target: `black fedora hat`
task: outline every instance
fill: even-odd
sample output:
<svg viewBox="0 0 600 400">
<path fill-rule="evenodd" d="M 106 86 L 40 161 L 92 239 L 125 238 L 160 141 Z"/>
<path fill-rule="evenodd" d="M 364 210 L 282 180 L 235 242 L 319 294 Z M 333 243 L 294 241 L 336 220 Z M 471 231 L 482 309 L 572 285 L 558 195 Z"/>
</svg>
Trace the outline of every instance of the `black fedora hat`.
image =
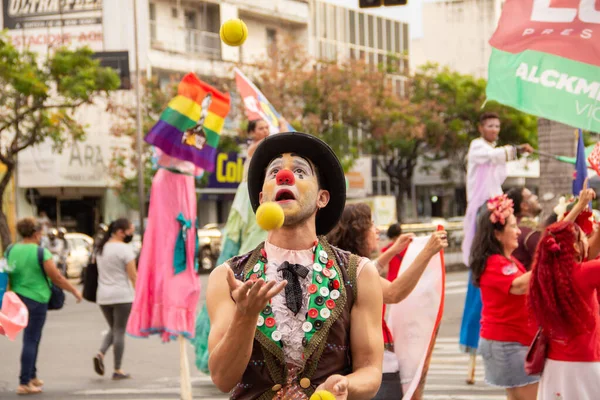
<svg viewBox="0 0 600 400">
<path fill-rule="evenodd" d="M 344 172 L 339 160 L 329 145 L 312 135 L 299 132 L 288 132 L 268 136 L 257 148 L 250 162 L 248 173 L 248 187 L 251 204 L 255 213 L 260 204 L 259 196 L 263 186 L 267 167 L 274 158 L 285 153 L 294 153 L 311 161 L 317 169 L 321 189 L 329 191 L 330 195 L 330 201 L 326 207 L 318 211 L 316 218 L 316 229 L 317 235 L 326 235 L 338 222 L 345 206 L 346 196 L 346 186 Z"/>
</svg>

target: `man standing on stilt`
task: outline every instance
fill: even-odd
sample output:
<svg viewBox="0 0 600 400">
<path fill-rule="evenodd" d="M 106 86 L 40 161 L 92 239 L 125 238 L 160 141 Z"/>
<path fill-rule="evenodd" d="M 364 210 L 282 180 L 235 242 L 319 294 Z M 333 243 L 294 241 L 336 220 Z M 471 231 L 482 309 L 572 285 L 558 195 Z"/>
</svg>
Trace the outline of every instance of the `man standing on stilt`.
<svg viewBox="0 0 600 400">
<path fill-rule="evenodd" d="M 523 144 L 519 146 L 509 146 L 496 147 L 501 125 L 498 114 L 489 112 L 481 114 L 478 128 L 481 136 L 471 142 L 467 156 L 467 209 L 464 222 L 464 237 L 462 245 L 463 261 L 465 265 L 469 265 L 471 246 L 476 227 L 476 218 L 479 208 L 490 198 L 502 194 L 502 185 L 507 176 L 506 163 L 516 158 L 521 153 L 531 153 L 534 149 L 528 144 Z M 460 345 L 462 350 L 472 355 L 467 383 L 474 384 L 475 360 L 479 339 L 481 311 L 482 304 L 479 289 L 473 286 L 470 273 L 460 335 Z"/>
</svg>

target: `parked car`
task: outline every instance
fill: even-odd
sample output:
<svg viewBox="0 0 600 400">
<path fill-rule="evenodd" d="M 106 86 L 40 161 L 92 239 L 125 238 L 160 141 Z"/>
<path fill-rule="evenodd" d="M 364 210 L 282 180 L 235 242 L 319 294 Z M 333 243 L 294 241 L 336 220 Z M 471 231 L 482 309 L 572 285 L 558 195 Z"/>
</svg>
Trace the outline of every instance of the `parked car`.
<svg viewBox="0 0 600 400">
<path fill-rule="evenodd" d="M 87 266 L 93 247 L 93 240 L 90 236 L 80 233 L 68 233 L 64 235 L 69 247 L 69 253 L 67 257 L 67 261 L 66 274 L 68 278 L 81 278 L 83 269 Z"/>
<path fill-rule="evenodd" d="M 216 266 L 217 261 L 221 251 L 224 224 L 207 224 L 197 231 L 199 246 L 198 254 L 199 264 L 199 273 L 206 273 L 212 271 Z"/>
</svg>

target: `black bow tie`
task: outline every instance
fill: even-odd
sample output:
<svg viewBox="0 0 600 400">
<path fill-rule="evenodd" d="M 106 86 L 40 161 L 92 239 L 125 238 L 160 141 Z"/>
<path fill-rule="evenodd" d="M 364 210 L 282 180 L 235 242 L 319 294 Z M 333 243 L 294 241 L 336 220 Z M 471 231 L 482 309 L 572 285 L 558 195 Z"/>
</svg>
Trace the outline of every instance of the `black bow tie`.
<svg viewBox="0 0 600 400">
<path fill-rule="evenodd" d="M 287 280 L 287 286 L 285 287 L 286 305 L 295 315 L 299 312 L 302 305 L 303 296 L 302 295 L 302 289 L 300 284 L 299 277 L 306 278 L 309 272 L 308 268 L 299 264 L 291 264 L 286 261 L 277 268 L 277 270 L 282 272 L 283 279 Z"/>
</svg>

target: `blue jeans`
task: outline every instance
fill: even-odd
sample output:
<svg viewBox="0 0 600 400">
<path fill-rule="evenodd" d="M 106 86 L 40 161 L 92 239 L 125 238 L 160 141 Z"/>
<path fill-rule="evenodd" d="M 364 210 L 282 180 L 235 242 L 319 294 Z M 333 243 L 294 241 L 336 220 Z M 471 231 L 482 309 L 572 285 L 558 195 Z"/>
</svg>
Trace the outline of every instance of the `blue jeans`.
<svg viewBox="0 0 600 400">
<path fill-rule="evenodd" d="M 26 385 L 33 379 L 37 377 L 36 364 L 39 346 L 41 339 L 43 327 L 46 320 L 48 305 L 47 303 L 41 303 L 20 295 L 19 297 L 27 307 L 29 314 L 28 326 L 24 329 L 23 342 L 23 346 L 21 356 L 21 370 L 19 379 L 21 385 Z"/>
</svg>

